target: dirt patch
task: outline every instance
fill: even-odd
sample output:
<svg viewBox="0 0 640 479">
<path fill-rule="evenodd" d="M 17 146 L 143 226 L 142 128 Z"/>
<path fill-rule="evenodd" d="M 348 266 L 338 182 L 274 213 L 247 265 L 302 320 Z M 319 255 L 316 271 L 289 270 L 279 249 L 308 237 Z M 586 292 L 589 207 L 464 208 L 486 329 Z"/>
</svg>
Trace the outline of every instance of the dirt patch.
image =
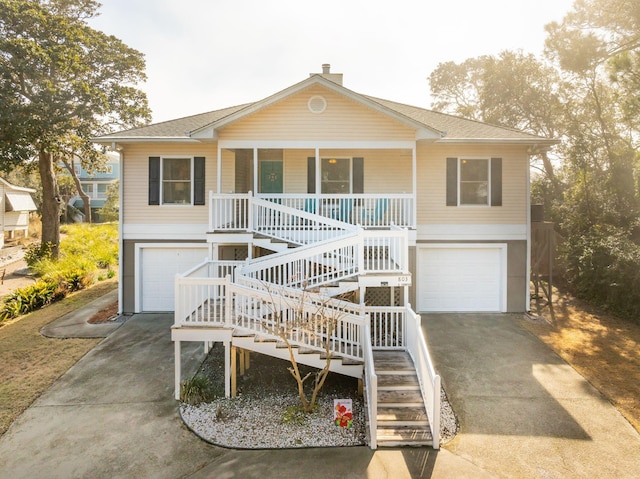
<svg viewBox="0 0 640 479">
<path fill-rule="evenodd" d="M 91 324 L 95 324 L 104 323 L 113 320 L 118 317 L 118 302 L 116 301 L 110 304 L 96 312 L 89 318 L 87 322 Z"/>
<path fill-rule="evenodd" d="M 640 322 L 621 319 L 591 306 L 563 292 L 554 290 L 554 303 L 552 307 L 541 301 L 532 302 L 532 314 L 539 316 L 538 320 L 523 322 L 524 326 L 566 361 L 605 396 L 623 415 L 640 433 Z"/>
</svg>

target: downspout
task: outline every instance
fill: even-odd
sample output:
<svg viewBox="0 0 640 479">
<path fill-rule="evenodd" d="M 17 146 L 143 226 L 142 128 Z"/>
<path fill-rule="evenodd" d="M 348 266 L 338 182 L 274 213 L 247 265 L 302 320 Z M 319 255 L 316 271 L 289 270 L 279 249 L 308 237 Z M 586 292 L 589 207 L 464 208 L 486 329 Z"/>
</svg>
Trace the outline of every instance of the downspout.
<svg viewBox="0 0 640 479">
<path fill-rule="evenodd" d="M 123 265 L 124 248 L 123 229 L 123 216 L 124 210 L 123 206 L 124 194 L 124 154 L 122 150 L 122 147 L 113 142 L 111 146 L 111 150 L 117 152 L 119 156 L 119 209 L 118 234 L 119 254 L 120 258 L 118 266 L 118 315 L 123 315 L 123 282 L 124 278 Z"/>
</svg>

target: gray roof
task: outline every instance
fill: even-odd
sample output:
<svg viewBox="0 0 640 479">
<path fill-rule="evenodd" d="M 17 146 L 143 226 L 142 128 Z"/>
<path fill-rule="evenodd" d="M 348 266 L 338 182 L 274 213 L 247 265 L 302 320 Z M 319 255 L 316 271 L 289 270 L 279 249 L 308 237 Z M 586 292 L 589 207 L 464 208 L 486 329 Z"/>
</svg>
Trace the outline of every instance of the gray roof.
<svg viewBox="0 0 640 479">
<path fill-rule="evenodd" d="M 359 94 L 339 86 L 347 95 L 361 98 L 363 102 L 367 101 L 376 103 L 391 114 L 403 116 L 415 124 L 416 122 L 431 130 L 435 130 L 441 133 L 442 142 L 504 142 L 552 144 L 556 141 L 513 129 L 489 124 L 413 106 Z M 96 138 L 98 142 L 137 140 L 187 140 L 191 137 L 189 133 L 213 124 L 244 109 L 250 112 L 253 106 L 259 107 L 262 100 L 258 102 L 245 104 L 141 127 L 114 133 Z M 309 79 L 297 85 L 308 83 Z"/>
</svg>

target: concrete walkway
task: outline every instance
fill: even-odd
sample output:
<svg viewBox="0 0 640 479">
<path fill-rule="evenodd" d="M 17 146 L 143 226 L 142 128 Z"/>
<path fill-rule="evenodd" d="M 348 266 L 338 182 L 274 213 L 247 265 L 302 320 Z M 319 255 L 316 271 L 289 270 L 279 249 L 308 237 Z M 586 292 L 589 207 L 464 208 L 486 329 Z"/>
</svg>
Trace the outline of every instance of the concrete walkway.
<svg viewBox="0 0 640 479">
<path fill-rule="evenodd" d="M 367 447 L 293 450 L 241 451 L 223 449 L 204 444 L 183 426 L 172 398 L 173 350 L 169 332 L 171 317 L 165 314 L 138 314 L 130 318 L 74 366 L 43 395 L 0 438 L 0 478 L 195 478 L 366 478 L 371 479 L 520 477 L 524 478 L 607 477 L 640 477 L 640 438 L 630 425 L 605 401 L 582 378 L 522 328 L 514 316 L 498 315 L 476 318 L 460 315 L 430 316 L 423 318 L 436 361 L 462 426 L 462 434 L 438 453 L 428 448 L 369 451 Z M 186 347 L 184 360 L 198 356 L 199 349 Z"/>
</svg>

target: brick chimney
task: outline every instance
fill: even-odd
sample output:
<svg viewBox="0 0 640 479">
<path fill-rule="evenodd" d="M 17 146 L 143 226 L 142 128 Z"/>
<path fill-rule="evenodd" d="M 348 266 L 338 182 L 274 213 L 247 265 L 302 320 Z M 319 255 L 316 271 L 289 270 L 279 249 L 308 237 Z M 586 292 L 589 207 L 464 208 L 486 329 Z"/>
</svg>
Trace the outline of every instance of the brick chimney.
<svg viewBox="0 0 640 479">
<path fill-rule="evenodd" d="M 343 74 L 339 73 L 331 73 L 331 68 L 330 64 L 326 63 L 322 65 L 322 72 L 320 75 L 326 79 L 343 86 Z M 311 73 L 310 76 L 314 76 L 314 73 Z"/>
</svg>

